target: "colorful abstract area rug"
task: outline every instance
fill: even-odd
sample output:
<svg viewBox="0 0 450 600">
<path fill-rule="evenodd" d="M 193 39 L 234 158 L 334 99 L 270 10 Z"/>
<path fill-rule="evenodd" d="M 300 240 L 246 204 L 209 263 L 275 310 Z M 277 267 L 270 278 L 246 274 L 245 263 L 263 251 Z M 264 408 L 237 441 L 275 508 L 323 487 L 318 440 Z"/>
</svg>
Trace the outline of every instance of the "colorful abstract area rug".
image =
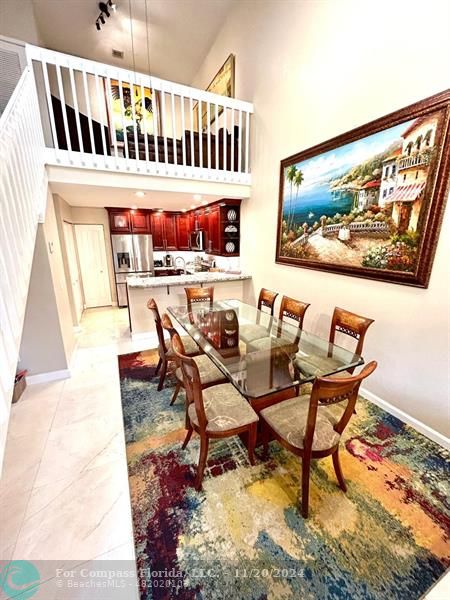
<svg viewBox="0 0 450 600">
<path fill-rule="evenodd" d="M 140 574 L 141 600 L 177 598 L 183 600 L 343 599 L 364 600 L 418 599 L 439 579 L 450 563 L 449 456 L 441 448 L 377 407 L 361 399 L 344 437 L 341 461 L 348 488 L 347 495 L 338 488 L 330 457 L 314 462 L 311 475 L 310 518 L 304 520 L 298 510 L 300 490 L 300 461 L 273 442 L 266 462 L 259 457 L 255 466 L 250 466 L 245 448 L 237 437 L 212 442 L 202 492 L 196 492 L 192 485 L 199 452 L 198 440 L 195 435 L 185 450 L 180 449 L 184 436 L 184 393 L 180 394 L 174 406 L 169 405 L 175 382 L 168 377 L 164 390 L 157 392 L 157 379 L 154 375 L 158 352 L 153 350 L 119 357 L 122 397 L 137 563 Z"/>
</svg>

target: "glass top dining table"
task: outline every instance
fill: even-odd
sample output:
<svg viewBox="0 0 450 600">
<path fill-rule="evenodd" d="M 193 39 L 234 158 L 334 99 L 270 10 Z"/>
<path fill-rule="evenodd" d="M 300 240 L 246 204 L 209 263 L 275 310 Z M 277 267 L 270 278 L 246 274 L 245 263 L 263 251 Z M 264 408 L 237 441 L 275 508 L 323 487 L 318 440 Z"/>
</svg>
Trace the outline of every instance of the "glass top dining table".
<svg viewBox="0 0 450 600">
<path fill-rule="evenodd" d="M 363 364 L 362 357 L 327 340 L 304 330 L 300 330 L 296 325 L 283 321 L 238 300 L 231 299 L 194 304 L 189 312 L 187 305 L 167 307 L 168 312 L 183 328 L 237 389 L 243 395 L 249 399 L 261 398 L 313 380 L 318 376 L 327 376 Z"/>
</svg>

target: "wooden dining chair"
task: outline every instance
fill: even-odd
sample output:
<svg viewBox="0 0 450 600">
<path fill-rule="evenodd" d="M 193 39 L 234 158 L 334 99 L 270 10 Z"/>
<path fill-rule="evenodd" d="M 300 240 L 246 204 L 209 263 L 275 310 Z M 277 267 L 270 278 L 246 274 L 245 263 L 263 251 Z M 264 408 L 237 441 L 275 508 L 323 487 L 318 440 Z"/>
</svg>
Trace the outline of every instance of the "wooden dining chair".
<svg viewBox="0 0 450 600">
<path fill-rule="evenodd" d="M 164 334 L 159 311 L 157 304 L 152 297 L 147 303 L 147 308 L 152 312 L 158 339 L 158 349 L 159 359 L 155 373 L 155 377 L 159 372 L 160 374 L 158 386 L 158 392 L 162 389 L 170 361 L 175 362 L 175 358 L 164 336 Z M 201 350 L 190 336 L 183 336 L 182 339 L 185 349 L 187 355 L 192 356 L 198 355 L 202 353 Z"/>
<path fill-rule="evenodd" d="M 203 389 L 213 385 L 227 381 L 225 376 L 214 364 L 209 357 L 204 354 L 201 354 L 193 358 L 199 371 L 200 383 Z M 171 340 L 171 348 L 175 361 L 177 367 L 175 371 L 177 382 L 170 404 L 173 405 L 178 395 L 181 388 L 184 387 L 183 382 L 183 376 L 181 370 L 181 363 L 173 349 L 173 339 L 176 334 L 179 339 L 179 350 L 182 355 L 187 355 L 184 342 L 174 327 L 170 318 L 165 312 L 161 318 L 162 327 L 169 333 Z"/>
<path fill-rule="evenodd" d="M 270 331 L 272 324 L 272 320 L 268 326 L 260 325 L 260 313 L 257 314 L 257 323 L 245 324 L 240 326 L 240 338 L 248 344 L 254 340 L 267 336 Z M 262 288 L 259 295 L 257 306 L 258 310 L 262 312 L 264 308 L 268 308 L 268 312 L 273 318 L 274 312 L 275 301 L 279 293 Z"/>
<path fill-rule="evenodd" d="M 369 327 L 374 321 L 374 320 L 356 314 L 341 308 L 337 307 L 334 310 L 330 329 L 329 342 L 334 345 L 336 332 L 340 332 L 356 339 L 357 343 L 355 350 L 355 354 L 362 355 L 363 347 L 366 333 Z M 357 367 L 353 367 L 342 373 L 343 377 L 346 373 L 351 375 Z"/>
<path fill-rule="evenodd" d="M 201 489 L 208 452 L 210 439 L 224 438 L 248 432 L 248 453 L 250 464 L 255 465 L 254 447 L 256 443 L 258 416 L 247 401 L 236 389 L 231 383 L 225 383 L 206 388 L 203 387 L 197 360 L 183 355 L 182 343 L 178 334 L 174 332 L 172 339 L 172 345 L 175 354 L 180 361 L 187 401 L 187 433 L 182 448 L 185 449 L 191 438 L 194 430 L 200 435 L 200 452 L 195 485 L 196 491 Z"/>
<path fill-rule="evenodd" d="M 330 345 L 335 343 L 336 333 L 343 333 L 357 340 L 357 344 L 354 352 L 358 355 L 362 354 L 365 336 L 367 330 L 374 320 L 356 314 L 341 308 L 335 307 L 330 328 L 329 341 Z M 315 356 L 312 354 L 307 357 L 298 355 L 294 360 L 294 366 L 298 368 L 304 378 L 311 377 L 326 373 L 332 373 L 336 368 L 336 362 L 333 357 L 333 348 L 331 345 L 326 356 Z M 333 377 L 347 377 L 355 372 L 356 366 L 333 374 Z M 306 392 L 311 385 L 307 383 L 302 386 L 302 390 Z"/>
<path fill-rule="evenodd" d="M 279 313 L 277 333 L 277 337 L 275 338 L 268 336 L 254 340 L 250 344 L 251 348 L 258 350 L 264 350 L 269 349 L 275 343 L 285 340 L 287 345 L 292 345 L 295 353 L 295 347 L 299 342 L 305 314 L 310 304 L 299 301 L 284 295 L 281 301 Z M 292 320 L 298 325 L 294 336 L 293 332 L 284 330 L 283 323 L 288 323 Z"/>
<path fill-rule="evenodd" d="M 209 303 L 211 308 L 213 303 L 214 297 L 214 287 L 186 287 L 185 290 L 187 302 L 188 310 L 191 311 L 192 309 L 192 305 L 196 303 Z"/>
<path fill-rule="evenodd" d="M 310 395 L 304 395 L 289 399 L 264 409 L 260 413 L 264 454 L 267 455 L 269 439 L 274 438 L 285 448 L 302 459 L 302 506 L 301 511 L 304 518 L 308 518 L 310 468 L 311 460 L 332 455 L 333 465 L 340 488 L 346 493 L 346 486 L 339 460 L 339 448 L 341 436 L 353 413 L 361 382 L 377 368 L 377 363 L 372 360 L 358 375 L 341 378 L 316 378 Z M 343 412 L 338 416 L 329 408 L 336 404 L 346 404 Z"/>
</svg>

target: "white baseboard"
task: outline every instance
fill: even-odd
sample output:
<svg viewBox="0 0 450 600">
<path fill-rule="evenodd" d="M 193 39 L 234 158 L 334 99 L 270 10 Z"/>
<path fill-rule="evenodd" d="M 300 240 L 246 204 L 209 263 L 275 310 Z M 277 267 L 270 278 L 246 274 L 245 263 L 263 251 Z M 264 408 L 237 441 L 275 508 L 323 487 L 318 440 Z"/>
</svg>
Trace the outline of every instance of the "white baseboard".
<svg viewBox="0 0 450 600">
<path fill-rule="evenodd" d="M 410 415 L 392 405 L 366 389 L 360 388 L 360 394 L 369 401 L 375 404 L 387 412 L 391 414 L 412 427 L 422 434 L 443 447 L 447 450 L 450 450 L 450 438 L 449 438 L 426 425 Z"/>
<path fill-rule="evenodd" d="M 31 385 L 40 383 L 44 383 L 54 381 L 66 379 L 71 377 L 70 370 L 66 369 L 56 371 L 43 373 L 32 375 L 26 377 L 26 381 L 27 385 Z"/>
</svg>

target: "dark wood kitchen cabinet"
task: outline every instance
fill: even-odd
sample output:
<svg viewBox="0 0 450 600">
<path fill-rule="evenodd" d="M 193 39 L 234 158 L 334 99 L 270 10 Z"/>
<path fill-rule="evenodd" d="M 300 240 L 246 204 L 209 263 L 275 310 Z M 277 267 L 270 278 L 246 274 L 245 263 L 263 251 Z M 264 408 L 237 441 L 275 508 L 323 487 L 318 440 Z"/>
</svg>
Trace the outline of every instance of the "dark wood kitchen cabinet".
<svg viewBox="0 0 450 600">
<path fill-rule="evenodd" d="M 110 230 L 112 234 L 132 233 L 131 224 L 131 216 L 130 211 L 126 210 L 115 211 L 111 210 L 109 212 Z"/>
<path fill-rule="evenodd" d="M 208 214 L 208 225 L 207 230 L 208 234 L 207 247 L 206 245 L 207 252 L 212 253 L 220 253 L 220 207 L 215 205 Z"/>
<path fill-rule="evenodd" d="M 170 213 L 154 212 L 151 216 L 151 230 L 153 238 L 153 250 L 178 250 L 177 241 L 176 213 Z"/>
<path fill-rule="evenodd" d="M 176 214 L 176 226 L 177 232 L 178 250 L 189 250 L 189 240 L 191 229 L 191 216 L 186 213 L 182 214 Z"/>
<path fill-rule="evenodd" d="M 177 250 L 178 248 L 177 238 L 176 215 L 175 213 L 164 213 L 164 220 L 165 238 L 166 250 Z"/>
<path fill-rule="evenodd" d="M 132 233 L 151 234 L 151 229 L 150 214 L 147 212 L 134 211 L 132 210 L 130 214 L 131 218 L 131 223 Z"/>
</svg>

